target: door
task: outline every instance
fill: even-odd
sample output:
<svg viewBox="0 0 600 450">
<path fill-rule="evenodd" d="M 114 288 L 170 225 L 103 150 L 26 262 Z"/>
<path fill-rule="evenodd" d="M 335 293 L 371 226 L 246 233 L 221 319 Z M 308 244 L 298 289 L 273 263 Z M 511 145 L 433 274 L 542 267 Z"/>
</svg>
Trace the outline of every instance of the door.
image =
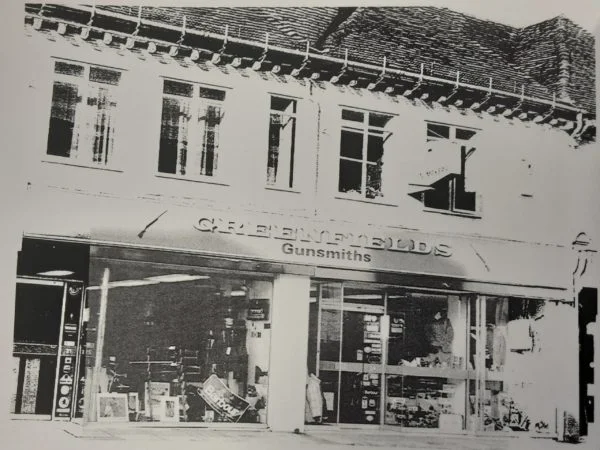
<svg viewBox="0 0 600 450">
<path fill-rule="evenodd" d="M 74 399 L 76 394 L 79 368 L 83 288 L 83 283 L 75 281 L 69 282 L 54 280 L 18 278 L 16 290 L 14 331 L 13 340 L 13 394 L 11 399 L 10 412 L 21 418 L 71 419 L 74 411 Z"/>
<path fill-rule="evenodd" d="M 63 303 L 65 287 L 63 282 L 55 281 L 30 280 L 26 281 L 21 280 L 17 283 L 16 292 L 13 355 L 16 379 L 13 385 L 13 393 L 10 411 L 15 414 L 51 417 L 55 383 Z"/>
</svg>

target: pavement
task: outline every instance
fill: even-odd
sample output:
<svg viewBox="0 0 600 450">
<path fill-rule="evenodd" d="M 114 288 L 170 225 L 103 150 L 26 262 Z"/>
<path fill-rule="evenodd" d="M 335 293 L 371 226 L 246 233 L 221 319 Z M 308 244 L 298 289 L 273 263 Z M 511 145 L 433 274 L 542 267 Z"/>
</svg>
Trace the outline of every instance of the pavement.
<svg viewBox="0 0 600 450">
<path fill-rule="evenodd" d="M 15 420 L 6 422 L 1 426 L 3 436 L 0 447 L 5 450 L 31 450 L 48 448 L 54 450 L 87 449 L 130 450 L 134 449 L 155 450 L 192 450 L 246 449 L 266 450 L 275 449 L 291 450 L 295 449 L 352 450 L 360 448 L 406 450 L 551 450 L 557 449 L 570 450 L 600 450 L 599 441 L 575 444 L 560 443 L 548 438 L 533 438 L 524 436 L 508 437 L 492 437 L 448 435 L 384 431 L 379 432 L 355 429 L 310 429 L 304 434 L 273 432 L 267 430 L 190 428 L 177 427 L 153 428 L 126 426 L 104 426 L 96 425 L 84 427 L 75 424 L 44 421 L 40 422 Z"/>
</svg>

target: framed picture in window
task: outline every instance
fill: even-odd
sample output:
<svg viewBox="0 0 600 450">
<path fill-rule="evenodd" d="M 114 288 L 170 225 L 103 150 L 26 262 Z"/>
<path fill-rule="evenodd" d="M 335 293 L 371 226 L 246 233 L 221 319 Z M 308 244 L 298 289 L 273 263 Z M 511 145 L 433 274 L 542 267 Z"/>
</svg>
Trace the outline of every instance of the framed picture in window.
<svg viewBox="0 0 600 450">
<path fill-rule="evenodd" d="M 112 393 L 97 393 L 97 400 L 98 422 L 125 422 L 129 421 L 128 396 L 127 394 Z"/>
<path fill-rule="evenodd" d="M 162 396 L 160 399 L 160 405 L 158 409 L 156 417 L 162 422 L 179 422 L 179 397 L 173 396 Z"/>
<path fill-rule="evenodd" d="M 134 414 L 139 413 L 139 402 L 138 393 L 136 392 L 131 392 L 127 394 L 128 396 L 128 410 L 129 414 Z"/>
</svg>

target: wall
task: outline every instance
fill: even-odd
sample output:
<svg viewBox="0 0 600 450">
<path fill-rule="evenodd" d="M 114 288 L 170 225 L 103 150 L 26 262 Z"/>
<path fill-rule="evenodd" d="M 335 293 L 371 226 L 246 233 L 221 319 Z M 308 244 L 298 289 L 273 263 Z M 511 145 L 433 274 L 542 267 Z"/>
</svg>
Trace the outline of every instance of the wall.
<svg viewBox="0 0 600 450">
<path fill-rule="evenodd" d="M 241 74 L 231 68 L 222 70 L 207 63 L 196 69 L 185 68 L 174 62 L 163 64 L 147 53 L 144 61 L 124 50 L 119 51 L 85 43 L 75 46 L 56 34 L 54 43 L 35 31 L 27 40 L 31 52 L 41 56 L 28 61 L 28 100 L 33 106 L 29 119 L 31 126 L 25 150 L 27 157 L 27 179 L 34 189 L 57 189 L 89 194 L 143 199 L 219 209 L 263 211 L 303 217 L 317 215 L 321 218 L 370 224 L 557 244 L 569 243 L 573 236 L 571 214 L 573 199 L 592 191 L 597 184 L 593 175 L 599 166 L 598 152 L 574 148 L 574 143 L 566 133 L 549 127 L 475 113 L 430 106 L 378 93 L 336 87 L 327 83 L 298 82 L 290 77 L 261 76 L 249 69 Z M 117 117 L 121 124 L 115 145 L 116 171 L 51 163 L 45 153 L 52 88 L 53 56 L 114 66 L 124 69 Z M 228 87 L 220 146 L 219 176 L 204 182 L 158 177 L 157 166 L 163 76 Z M 426 120 L 479 129 L 477 149 L 471 163 L 472 179 L 481 200 L 481 214 L 467 217 L 425 211 L 420 202 L 407 195 L 408 183 L 414 174 L 409 163 L 417 161 L 425 150 Z M 341 104 L 397 115 L 390 125 L 393 134 L 386 146 L 383 180 L 385 196 L 374 202 L 342 199 L 337 191 Z M 269 93 L 298 98 L 298 120 L 296 156 L 296 187 L 287 191 L 269 189 L 266 185 Z M 530 161 L 533 167 L 532 172 L 524 166 Z"/>
</svg>

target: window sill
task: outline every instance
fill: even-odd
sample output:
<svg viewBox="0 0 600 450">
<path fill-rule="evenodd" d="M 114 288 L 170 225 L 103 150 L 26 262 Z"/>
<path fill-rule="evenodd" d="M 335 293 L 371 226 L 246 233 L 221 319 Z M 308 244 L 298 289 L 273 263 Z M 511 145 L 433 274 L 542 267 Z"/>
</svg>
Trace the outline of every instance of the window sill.
<svg viewBox="0 0 600 450">
<path fill-rule="evenodd" d="M 188 177 L 179 175 L 159 173 L 155 175 L 157 178 L 161 178 L 178 180 L 199 183 L 210 184 L 224 186 L 230 186 L 230 184 L 219 180 L 211 177 Z"/>
<path fill-rule="evenodd" d="M 123 173 L 124 171 L 120 169 L 113 168 L 105 166 L 93 165 L 81 163 L 77 163 L 76 161 L 68 161 L 49 159 L 43 159 L 42 162 L 48 164 L 55 164 L 59 165 L 77 167 L 96 170 L 106 171 L 119 173 Z"/>
<path fill-rule="evenodd" d="M 362 203 L 372 204 L 377 205 L 394 207 L 398 207 L 398 204 L 395 204 L 374 199 L 360 198 L 353 197 L 341 195 L 336 195 L 335 198 L 336 199 L 352 201 Z"/>
<path fill-rule="evenodd" d="M 287 192 L 291 193 L 300 194 L 301 192 L 292 188 L 285 188 L 267 185 L 266 187 L 265 185 L 265 189 L 275 191 Z"/>
<path fill-rule="evenodd" d="M 480 213 L 474 212 L 472 213 L 446 210 L 431 208 L 423 208 L 424 212 L 441 214 L 462 217 L 476 219 L 481 219 L 482 217 Z"/>
</svg>

